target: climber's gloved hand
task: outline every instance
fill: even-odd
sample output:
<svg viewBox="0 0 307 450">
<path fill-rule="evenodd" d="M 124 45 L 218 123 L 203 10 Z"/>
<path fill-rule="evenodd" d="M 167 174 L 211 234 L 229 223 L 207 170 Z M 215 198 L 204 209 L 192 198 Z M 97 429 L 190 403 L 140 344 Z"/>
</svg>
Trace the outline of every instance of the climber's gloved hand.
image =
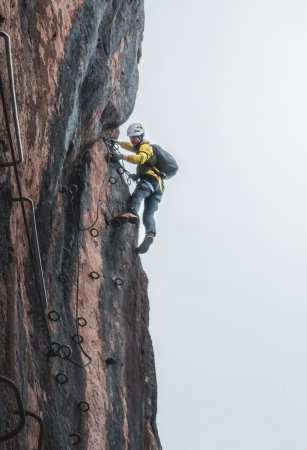
<svg viewBox="0 0 307 450">
<path fill-rule="evenodd" d="M 110 160 L 112 163 L 116 163 L 123 159 L 123 155 L 120 153 L 113 153 L 115 154 L 111 154 L 110 159 Z"/>
<path fill-rule="evenodd" d="M 131 177 L 132 181 L 136 182 L 138 179 L 139 178 L 137 174 L 130 174 L 130 179 Z"/>
</svg>

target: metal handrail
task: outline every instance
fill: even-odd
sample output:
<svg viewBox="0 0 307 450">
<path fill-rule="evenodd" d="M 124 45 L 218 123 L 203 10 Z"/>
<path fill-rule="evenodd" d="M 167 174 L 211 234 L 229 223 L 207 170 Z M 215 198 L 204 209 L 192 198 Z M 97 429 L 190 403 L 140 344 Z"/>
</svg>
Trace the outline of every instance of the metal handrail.
<svg viewBox="0 0 307 450">
<path fill-rule="evenodd" d="M 13 107 L 13 116 L 17 143 L 18 155 L 18 159 L 15 160 L 18 165 L 24 161 L 23 151 L 21 139 L 20 129 L 18 115 L 17 104 L 16 100 L 14 79 L 13 68 L 12 56 L 11 45 L 11 41 L 10 37 L 7 33 L 0 31 L 0 37 L 4 38 L 5 44 L 8 75 L 10 83 L 10 90 L 12 99 Z M 7 167 L 15 165 L 13 161 L 5 163 L 0 163 L 0 167 Z"/>
<path fill-rule="evenodd" d="M 35 214 L 34 203 L 32 199 L 27 197 L 22 197 L 22 199 L 20 198 L 13 198 L 12 200 L 13 202 L 20 201 L 24 201 L 30 204 L 31 205 L 31 209 L 32 223 L 34 232 L 35 242 L 36 255 L 38 263 L 38 267 L 39 277 L 42 289 L 43 296 L 41 297 L 44 310 L 48 305 L 48 301 L 45 284 L 42 266 L 41 257 L 38 238 L 36 222 Z"/>
</svg>

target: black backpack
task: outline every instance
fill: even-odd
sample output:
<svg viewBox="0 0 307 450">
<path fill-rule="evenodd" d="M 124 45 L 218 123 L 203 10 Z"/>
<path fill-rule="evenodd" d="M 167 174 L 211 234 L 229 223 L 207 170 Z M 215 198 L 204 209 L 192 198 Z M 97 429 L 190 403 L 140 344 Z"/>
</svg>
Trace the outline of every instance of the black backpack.
<svg viewBox="0 0 307 450">
<path fill-rule="evenodd" d="M 157 161 L 154 165 L 153 170 L 156 168 L 159 173 L 157 174 L 163 178 L 167 178 L 168 179 L 172 177 L 177 173 L 178 169 L 178 165 L 173 156 L 159 146 L 155 144 L 151 144 L 152 149 L 153 147 L 154 154 L 156 157 Z"/>
</svg>

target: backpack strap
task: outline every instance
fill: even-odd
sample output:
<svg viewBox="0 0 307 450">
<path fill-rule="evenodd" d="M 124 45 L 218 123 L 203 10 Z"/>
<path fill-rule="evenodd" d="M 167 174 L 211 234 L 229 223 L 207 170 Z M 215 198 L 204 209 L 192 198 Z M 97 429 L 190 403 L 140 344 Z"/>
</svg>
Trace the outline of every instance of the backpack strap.
<svg viewBox="0 0 307 450">
<path fill-rule="evenodd" d="M 160 178 L 161 176 L 162 180 L 167 179 L 167 175 L 163 172 L 159 171 L 156 167 L 150 164 L 149 165 L 152 171 L 153 170 Z"/>
<path fill-rule="evenodd" d="M 152 146 L 153 153 L 153 157 L 154 155 L 156 160 L 155 163 L 148 162 L 148 161 L 144 163 L 144 166 L 146 166 L 152 170 L 163 180 L 167 179 L 167 175 L 163 172 L 160 171 L 155 165 L 157 162 L 157 158 L 155 154 L 154 147 L 154 145 L 150 144 L 151 148 Z M 141 142 L 140 146 L 140 148 L 142 144 Z"/>
</svg>

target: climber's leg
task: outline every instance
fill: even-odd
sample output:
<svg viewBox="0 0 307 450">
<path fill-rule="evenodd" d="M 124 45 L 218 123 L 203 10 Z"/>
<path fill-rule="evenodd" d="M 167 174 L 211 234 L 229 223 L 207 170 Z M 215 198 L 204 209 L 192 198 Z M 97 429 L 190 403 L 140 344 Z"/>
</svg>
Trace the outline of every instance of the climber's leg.
<svg viewBox="0 0 307 450">
<path fill-rule="evenodd" d="M 145 199 L 145 204 L 143 216 L 143 221 L 145 228 L 145 237 L 143 241 L 136 251 L 140 254 L 146 253 L 153 242 L 154 238 L 156 234 L 156 229 L 154 215 L 157 210 L 162 197 L 160 190 L 159 189 L 151 195 Z"/>
<path fill-rule="evenodd" d="M 144 199 L 152 194 L 154 190 L 154 187 L 148 181 L 144 180 L 140 180 L 128 203 L 127 211 L 117 216 L 112 220 L 115 222 L 123 222 L 138 223 L 139 219 L 138 212 L 142 202 Z"/>
<path fill-rule="evenodd" d="M 138 214 L 139 209 L 143 200 L 147 198 L 152 195 L 154 191 L 154 187 L 151 184 L 151 183 L 145 180 L 140 180 L 137 185 L 137 186 L 130 199 L 128 205 L 128 211 L 135 214 Z"/>
<path fill-rule="evenodd" d="M 156 233 L 156 227 L 155 222 L 154 215 L 157 210 L 162 197 L 162 195 L 159 190 L 159 192 L 154 193 L 145 199 L 144 211 L 143 214 L 143 221 L 145 228 L 146 235 L 148 233 L 152 233 L 155 237 Z"/>
</svg>

